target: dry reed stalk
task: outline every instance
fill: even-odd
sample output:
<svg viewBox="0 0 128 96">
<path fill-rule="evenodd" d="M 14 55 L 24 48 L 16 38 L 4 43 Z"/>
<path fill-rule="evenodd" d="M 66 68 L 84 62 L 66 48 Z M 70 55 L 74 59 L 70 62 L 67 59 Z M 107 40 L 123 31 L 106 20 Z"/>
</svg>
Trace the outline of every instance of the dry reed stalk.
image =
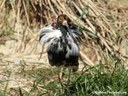
<svg viewBox="0 0 128 96">
<path fill-rule="evenodd" d="M 84 41 L 87 43 L 82 45 L 85 47 L 88 46 L 94 47 L 97 58 L 100 59 L 100 54 L 107 55 L 109 58 L 109 52 L 118 56 L 117 54 L 120 54 L 119 59 L 121 55 L 122 56 L 123 56 L 121 52 L 117 51 L 120 49 L 120 44 L 122 43 L 115 43 L 114 47 L 113 44 L 113 43 L 116 37 L 117 37 L 116 33 L 112 27 L 109 20 L 106 17 L 101 11 L 96 4 L 95 4 L 90 0 L 71 0 L 66 2 L 62 0 L 32 0 L 28 1 L 22 0 L 18 0 L 18 5 L 15 4 L 16 2 L 16 0 L 14 0 L 14 5 L 11 1 L 11 3 L 12 9 L 14 14 L 16 14 L 16 20 L 18 23 L 21 19 L 25 25 L 24 24 L 25 29 L 23 29 L 22 38 L 23 36 L 22 40 L 18 39 L 18 47 L 16 51 L 16 53 L 19 49 L 23 53 L 26 48 L 26 47 L 33 43 L 34 44 L 36 44 L 38 36 L 36 32 L 34 31 L 33 30 L 35 26 L 34 25 L 32 29 L 31 26 L 31 20 L 35 19 L 37 21 L 35 22 L 34 22 L 37 27 L 36 31 L 39 30 L 39 26 L 40 26 L 44 26 L 47 22 L 47 24 L 51 23 L 51 20 L 53 16 L 57 17 L 59 14 L 63 13 L 67 15 L 71 21 L 79 26 L 82 31 L 85 38 Z M 92 65 L 94 65 L 94 64 L 85 54 L 83 50 L 82 49 L 83 52 L 81 53 L 84 59 L 86 59 L 86 61 Z M 4 8 L 4 5 L 6 0 L 2 0 L 0 3 L 0 8 Z M 31 47 L 30 52 L 34 51 L 36 49 L 36 45 L 35 45 Z M 101 3 L 101 1 L 99 0 L 97 2 Z M 27 38 L 31 39 L 27 41 Z M 128 26 L 125 26 L 125 30 L 127 27 Z M 40 23 L 38 27 L 38 25 L 36 24 Z M 30 11 L 31 9 L 31 13 L 30 15 Z M 104 45 L 104 49 L 102 48 Z M 99 41 L 96 40 L 99 39 Z M 120 27 L 122 26 L 121 24 Z"/>
<path fill-rule="evenodd" d="M 1 0 L 0 9 L 3 9 L 4 5 L 6 1 L 7 0 L 3 0 L 2 2 Z"/>
<path fill-rule="evenodd" d="M 30 26 L 30 24 L 28 12 L 30 10 L 27 10 L 25 3 L 25 2 L 26 1 L 22 0 L 23 6 L 25 13 L 25 15 L 27 19 L 28 26 Z"/>
<path fill-rule="evenodd" d="M 95 65 L 86 55 L 82 52 L 80 52 L 80 54 L 87 62 L 86 63 L 90 66 L 94 66 Z"/>
</svg>

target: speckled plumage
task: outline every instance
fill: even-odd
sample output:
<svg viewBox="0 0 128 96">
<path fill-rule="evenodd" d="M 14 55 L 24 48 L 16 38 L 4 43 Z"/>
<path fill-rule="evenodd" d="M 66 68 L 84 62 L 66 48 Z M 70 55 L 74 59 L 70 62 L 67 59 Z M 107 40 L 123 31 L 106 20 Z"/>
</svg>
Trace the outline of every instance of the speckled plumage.
<svg viewBox="0 0 128 96">
<path fill-rule="evenodd" d="M 60 22 L 59 22 L 56 27 L 57 28 L 52 28 L 54 27 L 50 25 L 40 30 L 40 35 L 39 40 L 42 46 L 44 46 L 47 42 L 48 47 L 47 50 L 48 58 L 50 65 L 55 66 L 53 65 L 58 66 L 62 66 L 66 67 L 70 66 L 74 68 L 73 69 L 75 72 L 78 68 L 79 62 L 78 64 L 79 51 L 80 51 L 77 42 L 76 44 L 76 40 L 79 40 L 80 39 L 80 35 L 78 31 L 79 31 L 75 25 L 75 29 L 71 28 L 73 26 L 66 26 L 64 25 Z"/>
</svg>

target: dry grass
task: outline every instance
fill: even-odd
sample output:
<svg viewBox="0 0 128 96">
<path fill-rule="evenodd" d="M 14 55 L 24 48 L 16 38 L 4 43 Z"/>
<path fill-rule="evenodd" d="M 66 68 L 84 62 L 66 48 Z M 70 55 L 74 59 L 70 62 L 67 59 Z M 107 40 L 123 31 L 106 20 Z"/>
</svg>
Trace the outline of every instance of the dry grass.
<svg viewBox="0 0 128 96">
<path fill-rule="evenodd" d="M 127 27 L 125 23 L 127 23 L 127 17 L 126 19 L 118 18 L 124 14 L 124 11 L 128 11 L 117 7 L 112 8 L 113 10 L 109 12 L 108 11 L 108 10 L 113 3 L 110 2 L 116 2 L 112 0 L 111 0 L 106 3 L 108 4 L 105 4 L 105 2 L 98 0 L 97 2 L 93 2 L 89 0 L 80 0 L 76 1 L 76 0 L 71 1 L 61 0 L 54 0 L 34 1 L 30 0 L 30 1 L 21 0 L 15 1 L 15 0 L 10 2 L 5 0 L 3 0 L 0 2 L 2 17 L 5 18 L 1 22 L 3 33 L 8 33 L 12 32 L 13 36 L 13 39 L 17 40 L 13 51 L 13 53 L 21 52 L 19 53 L 30 53 L 34 52 L 38 50 L 37 46 L 38 44 L 38 31 L 43 25 L 51 23 L 53 15 L 54 16 L 58 17 L 57 16 L 62 13 L 67 14 L 68 17 L 81 28 L 81 31 L 83 31 L 85 39 L 84 40 L 83 46 L 85 50 L 92 51 L 92 49 L 96 56 L 91 60 L 88 60 L 92 58 L 85 58 L 91 56 L 84 56 L 86 55 L 90 55 L 88 54 L 83 53 L 83 58 L 87 61 L 86 63 L 94 65 L 94 62 L 100 60 L 101 55 L 109 56 L 109 52 L 112 55 L 117 57 L 117 58 L 125 60 L 127 53 L 126 55 L 126 50 L 124 45 L 121 43 L 126 41 L 124 39 L 127 34 L 124 32 L 120 32 L 120 31 L 122 27 L 126 29 L 127 29 Z M 104 6 L 104 10 L 100 9 Z M 97 6 L 102 6 L 101 8 Z M 101 50 L 102 52 L 104 54 L 101 54 Z M 122 1 L 122 5 L 124 4 Z"/>
<path fill-rule="evenodd" d="M 84 35 L 83 42 L 81 46 L 81 55 L 86 65 L 93 66 L 98 64 L 102 62 L 106 66 L 111 69 L 112 69 L 117 62 L 123 62 L 127 69 L 128 59 L 128 47 L 127 49 L 128 41 L 128 9 L 127 0 L 119 0 L 119 3 L 115 0 L 58 0 L 10 0 L 12 1 L 5 0 L 1 0 L 0 3 L 0 43 L 1 41 L 0 50 L 0 63 L 1 69 L 0 73 L 2 73 L 0 78 L 7 74 L 6 71 L 11 70 L 13 74 L 12 78 L 16 76 L 15 74 L 20 70 L 31 70 L 49 66 L 47 61 L 45 51 L 41 60 L 38 60 L 39 56 L 41 52 L 41 47 L 38 41 L 38 30 L 44 26 L 51 23 L 52 17 L 57 16 L 62 13 L 67 14 L 71 21 L 79 26 Z M 16 82 L 21 82 L 22 78 L 21 77 L 21 81 L 18 78 Z M 24 82 L 28 83 L 27 81 L 28 77 L 27 76 Z M 28 81 L 33 82 L 30 78 Z M 83 63 L 81 65 L 85 66 Z M 15 70 L 12 69 L 15 67 Z M 80 59 L 80 63 L 82 62 Z M 30 84 L 26 84 L 25 86 Z"/>
</svg>

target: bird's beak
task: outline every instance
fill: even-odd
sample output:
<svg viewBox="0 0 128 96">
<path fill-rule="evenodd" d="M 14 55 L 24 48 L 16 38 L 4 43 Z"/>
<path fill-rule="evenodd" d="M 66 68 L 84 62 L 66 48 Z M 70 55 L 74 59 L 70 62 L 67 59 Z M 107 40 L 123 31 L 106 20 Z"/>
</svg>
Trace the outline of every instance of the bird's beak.
<svg viewBox="0 0 128 96">
<path fill-rule="evenodd" d="M 68 26 L 67 20 L 64 20 L 62 23 L 63 26 Z"/>
</svg>

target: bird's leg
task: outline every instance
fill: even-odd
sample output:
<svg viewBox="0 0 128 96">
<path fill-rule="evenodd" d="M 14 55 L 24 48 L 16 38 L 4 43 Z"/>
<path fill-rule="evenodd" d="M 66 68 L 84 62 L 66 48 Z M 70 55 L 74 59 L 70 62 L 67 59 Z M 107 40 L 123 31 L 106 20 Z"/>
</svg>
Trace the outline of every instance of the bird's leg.
<svg viewBox="0 0 128 96">
<path fill-rule="evenodd" d="M 67 82 L 68 87 L 70 83 L 71 74 L 73 70 L 70 66 L 68 69 L 68 73 L 67 76 L 68 74 Z"/>
<path fill-rule="evenodd" d="M 40 56 L 38 60 L 40 60 L 41 59 L 44 47 L 43 45 L 42 50 Z"/>
<path fill-rule="evenodd" d="M 58 78 L 61 88 L 61 90 L 62 92 L 64 87 L 62 81 L 63 79 L 63 74 L 64 76 L 63 71 L 64 70 L 63 67 L 59 67 L 58 70 Z"/>
<path fill-rule="evenodd" d="M 65 74 L 64 72 L 65 68 L 63 67 L 61 67 L 60 70 L 60 77 L 62 80 Z"/>
</svg>

